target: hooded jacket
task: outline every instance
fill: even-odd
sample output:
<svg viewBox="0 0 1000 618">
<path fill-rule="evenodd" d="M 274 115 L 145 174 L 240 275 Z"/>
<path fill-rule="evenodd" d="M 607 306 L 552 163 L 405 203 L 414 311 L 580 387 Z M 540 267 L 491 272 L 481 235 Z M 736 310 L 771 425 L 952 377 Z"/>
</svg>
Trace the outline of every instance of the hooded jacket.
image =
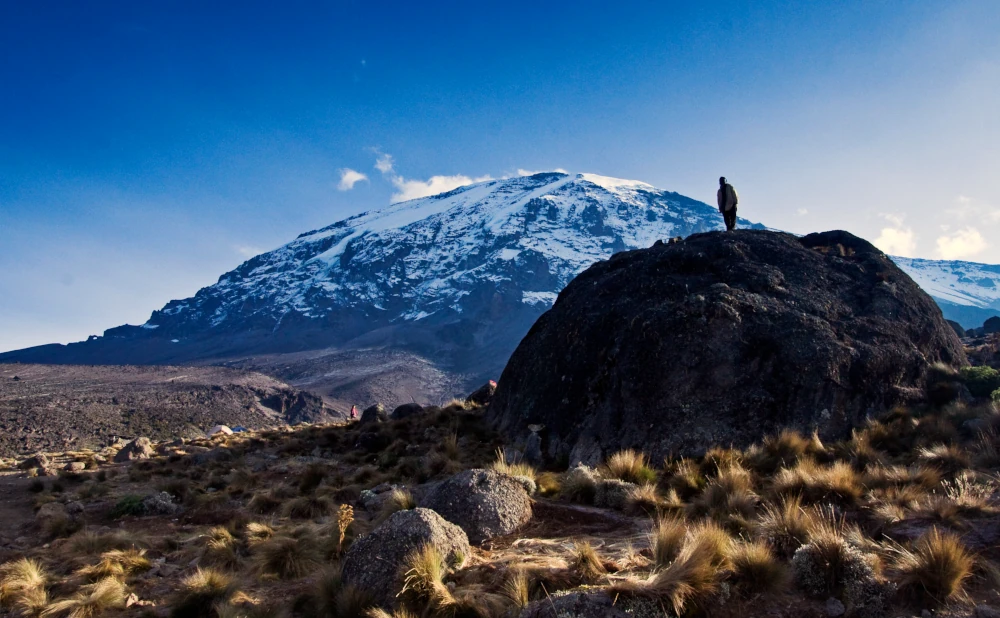
<svg viewBox="0 0 1000 618">
<path fill-rule="evenodd" d="M 717 201 L 720 212 L 724 212 L 732 209 L 736 207 L 738 203 L 738 196 L 736 191 L 732 185 L 727 183 L 718 189 L 717 196 Z"/>
</svg>

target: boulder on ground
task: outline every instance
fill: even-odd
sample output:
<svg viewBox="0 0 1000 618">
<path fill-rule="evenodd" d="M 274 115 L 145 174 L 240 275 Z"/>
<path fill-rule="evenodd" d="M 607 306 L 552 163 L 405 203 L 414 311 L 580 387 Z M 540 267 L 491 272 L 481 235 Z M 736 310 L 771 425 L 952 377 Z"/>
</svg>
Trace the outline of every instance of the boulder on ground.
<svg viewBox="0 0 1000 618">
<path fill-rule="evenodd" d="M 370 533 L 354 541 L 347 552 L 343 562 L 342 578 L 345 585 L 351 585 L 369 594 L 381 607 L 390 608 L 395 605 L 405 578 L 405 561 L 410 554 L 428 544 L 434 546 L 451 566 L 471 555 L 468 538 L 461 528 L 447 521 L 433 511 L 425 508 L 416 508 L 395 513 Z"/>
<path fill-rule="evenodd" d="M 424 407 L 416 403 L 408 403 L 396 407 L 391 414 L 391 419 L 402 419 L 424 413 Z"/>
<path fill-rule="evenodd" d="M 113 461 L 119 463 L 142 459 L 149 459 L 155 452 L 149 439 L 145 437 L 139 437 L 128 443 L 115 454 Z"/>
<path fill-rule="evenodd" d="M 488 405 L 491 401 L 495 393 L 497 386 L 497 381 L 491 380 L 477 389 L 466 398 L 467 402 L 482 406 Z"/>
<path fill-rule="evenodd" d="M 802 237 L 759 230 L 741 230 L 731 233 L 696 234 L 678 243 L 619 253 L 592 266 L 569 283 L 551 309 L 541 316 L 510 358 L 486 414 L 513 443 L 525 442 L 531 425 L 544 425 L 543 450 L 548 457 L 591 464 L 623 448 L 639 448 L 654 458 L 701 453 L 712 443 L 744 447 L 786 427 L 833 440 L 844 438 L 869 415 L 923 398 L 925 370 L 935 362 L 961 367 L 967 363 L 962 345 L 932 299 L 884 254 L 869 243 L 846 232 L 829 232 Z"/>
<path fill-rule="evenodd" d="M 967 334 L 965 329 L 959 323 L 952 320 L 946 320 L 946 322 L 955 332 L 960 338 L 964 338 Z"/>
<path fill-rule="evenodd" d="M 492 470 L 474 469 L 461 472 L 443 482 L 424 498 L 421 505 L 434 510 L 447 520 L 462 527 L 472 544 L 478 544 L 495 537 L 510 534 L 529 521 L 532 514 L 530 497 L 523 484 L 511 477 Z"/>
<path fill-rule="evenodd" d="M 64 467 L 64 470 L 70 472 L 80 472 L 86 470 L 86 463 L 78 461 L 68 462 Z"/>
<path fill-rule="evenodd" d="M 46 468 L 50 466 L 50 459 L 43 453 L 39 453 L 27 458 L 18 464 L 17 468 L 24 470 L 35 468 Z"/>
<path fill-rule="evenodd" d="M 231 435 L 234 433 L 232 429 L 225 425 L 216 425 L 206 432 L 208 437 L 212 437 L 219 434 L 226 435 Z"/>
<path fill-rule="evenodd" d="M 359 422 L 360 424 L 379 423 L 389 420 L 387 411 L 384 405 L 380 403 L 376 403 L 363 411 L 360 417 Z"/>
</svg>

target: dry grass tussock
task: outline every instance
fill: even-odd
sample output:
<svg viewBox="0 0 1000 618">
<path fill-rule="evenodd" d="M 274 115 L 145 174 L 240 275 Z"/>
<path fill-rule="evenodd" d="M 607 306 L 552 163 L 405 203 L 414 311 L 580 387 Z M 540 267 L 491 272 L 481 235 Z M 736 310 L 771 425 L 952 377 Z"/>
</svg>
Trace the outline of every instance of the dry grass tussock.
<svg viewBox="0 0 1000 618">
<path fill-rule="evenodd" d="M 0 565 L 0 607 L 6 608 L 25 615 L 36 615 L 48 605 L 48 598 L 46 587 L 49 580 L 49 576 L 38 562 L 26 558 L 23 558 Z"/>
<path fill-rule="evenodd" d="M 963 595 L 965 582 L 972 574 L 975 563 L 975 559 L 955 535 L 942 532 L 935 527 L 916 541 L 911 550 L 901 546 L 896 549 L 897 556 L 893 566 L 902 590 L 914 599 L 928 601 L 934 604 L 940 604 Z"/>
<path fill-rule="evenodd" d="M 152 563 L 146 556 L 146 551 L 134 549 L 120 550 L 105 551 L 101 556 L 100 561 L 96 564 L 79 568 L 76 573 L 92 581 L 96 581 L 110 577 L 118 579 L 122 579 L 142 573 L 152 568 Z"/>
<path fill-rule="evenodd" d="M 496 460 L 492 463 L 490 467 L 497 472 L 515 477 L 523 477 L 529 479 L 536 484 L 538 472 L 536 468 L 526 462 L 520 461 L 516 461 L 512 462 L 508 461 L 505 452 L 502 448 L 498 448 L 496 452 Z"/>
<path fill-rule="evenodd" d="M 235 579 L 229 575 L 213 569 L 200 569 L 183 580 L 179 589 L 172 600 L 170 618 L 200 618 L 214 615 L 214 606 L 229 603 L 239 589 Z"/>
<path fill-rule="evenodd" d="M 865 490 L 861 477 L 852 466 L 844 462 L 836 462 L 830 465 L 822 465 L 809 460 L 803 460 L 794 467 L 781 469 L 774 476 L 771 486 L 771 492 L 780 497 L 799 496 L 803 502 L 812 504 L 819 503 L 835 504 L 847 507 L 857 506 Z"/>
<path fill-rule="evenodd" d="M 44 618 L 91 618 L 99 616 L 109 609 L 124 607 L 127 592 L 124 584 L 116 578 L 110 577 L 99 580 L 95 583 L 83 586 L 71 597 L 53 602 L 40 614 Z"/>
<path fill-rule="evenodd" d="M 602 471 L 605 478 L 617 479 L 639 485 L 650 483 L 655 483 L 657 478 L 656 473 L 650 466 L 646 455 L 631 449 L 627 449 L 613 454 L 608 458 Z"/>
</svg>

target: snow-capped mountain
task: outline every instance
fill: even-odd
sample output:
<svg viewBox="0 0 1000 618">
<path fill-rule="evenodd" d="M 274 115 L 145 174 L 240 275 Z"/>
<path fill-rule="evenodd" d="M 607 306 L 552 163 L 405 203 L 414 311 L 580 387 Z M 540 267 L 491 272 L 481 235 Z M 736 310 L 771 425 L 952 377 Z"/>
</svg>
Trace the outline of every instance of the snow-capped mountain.
<svg viewBox="0 0 1000 618">
<path fill-rule="evenodd" d="M 184 363 L 266 356 L 282 380 L 317 379 L 315 360 L 275 360 L 275 354 L 332 349 L 342 350 L 383 349 L 413 352 L 471 380 L 497 375 L 518 342 L 573 277 L 593 263 L 621 250 L 650 246 L 657 240 L 724 228 L 721 216 L 713 206 L 640 182 L 586 174 L 543 173 L 530 176 L 483 182 L 359 215 L 304 234 L 276 250 L 254 257 L 190 298 L 172 301 L 140 326 L 117 326 L 86 342 L 65 346 L 53 345 L 0 354 L 0 361 L 80 363 Z M 895 258 L 898 264 L 940 302 L 946 316 L 972 328 L 1000 307 L 1000 266 Z M 741 219 L 740 227 L 764 227 Z M 353 379 L 349 369 L 337 379 Z M 325 367 L 340 366 L 327 359 Z"/>
<path fill-rule="evenodd" d="M 961 261 L 946 261 L 893 257 L 893 261 L 939 303 L 946 318 L 959 322 L 966 328 L 980 327 L 986 318 L 1000 314 L 1000 266 Z"/>
<path fill-rule="evenodd" d="M 530 176 L 483 182 L 356 216 L 304 234 L 276 250 L 254 257 L 190 298 L 170 302 L 141 326 L 116 327 L 87 343 L 70 345 L 75 362 L 172 362 L 338 346 L 394 345 L 450 358 L 460 370 L 494 374 L 538 316 L 549 307 L 570 279 L 594 262 L 622 250 L 649 246 L 657 240 L 724 228 L 716 207 L 639 182 L 586 174 L 543 173 Z M 741 219 L 740 227 L 762 227 Z"/>
</svg>

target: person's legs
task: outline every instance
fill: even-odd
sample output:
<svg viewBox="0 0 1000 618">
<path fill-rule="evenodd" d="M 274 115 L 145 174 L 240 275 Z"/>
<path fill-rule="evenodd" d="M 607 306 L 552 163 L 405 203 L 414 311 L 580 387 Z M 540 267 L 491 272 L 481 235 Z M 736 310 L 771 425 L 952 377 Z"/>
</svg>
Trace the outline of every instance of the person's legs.
<svg viewBox="0 0 1000 618">
<path fill-rule="evenodd" d="M 727 231 L 731 231 L 735 229 L 736 225 L 736 209 L 735 207 L 731 209 L 724 212 L 724 219 Z"/>
</svg>

